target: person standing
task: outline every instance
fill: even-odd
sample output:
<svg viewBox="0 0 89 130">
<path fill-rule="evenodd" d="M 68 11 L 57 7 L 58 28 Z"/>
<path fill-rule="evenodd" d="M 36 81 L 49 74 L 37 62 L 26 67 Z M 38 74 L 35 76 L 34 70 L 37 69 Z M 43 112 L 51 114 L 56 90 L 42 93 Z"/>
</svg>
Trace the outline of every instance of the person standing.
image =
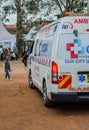
<svg viewBox="0 0 89 130">
<path fill-rule="evenodd" d="M 1 57 L 0 55 L 1 61 L 2 63 L 3 59 L 3 46 L 0 46 L 0 53 Z"/>
<path fill-rule="evenodd" d="M 0 61 L 1 59 L 1 55 L 2 49 L 0 45 L 0 47 Z"/>
<path fill-rule="evenodd" d="M 26 68 L 27 66 L 27 62 L 28 56 L 28 52 L 24 52 L 23 54 L 22 61 L 24 64 Z"/>
<path fill-rule="evenodd" d="M 16 58 L 17 61 L 18 59 L 18 51 L 17 47 L 14 47 L 14 51 Z"/>
<path fill-rule="evenodd" d="M 11 52 L 11 48 L 8 48 L 8 49 L 7 53 L 9 58 L 10 58 Z"/>
<path fill-rule="evenodd" d="M 6 57 L 5 66 L 5 72 L 6 72 L 5 76 L 5 80 L 12 80 L 10 76 L 10 72 L 11 70 L 10 66 L 9 57 Z"/>
<path fill-rule="evenodd" d="M 0 47 L 2 48 L 1 55 L 1 61 L 3 61 L 3 50 L 4 52 L 3 46 Z"/>
</svg>

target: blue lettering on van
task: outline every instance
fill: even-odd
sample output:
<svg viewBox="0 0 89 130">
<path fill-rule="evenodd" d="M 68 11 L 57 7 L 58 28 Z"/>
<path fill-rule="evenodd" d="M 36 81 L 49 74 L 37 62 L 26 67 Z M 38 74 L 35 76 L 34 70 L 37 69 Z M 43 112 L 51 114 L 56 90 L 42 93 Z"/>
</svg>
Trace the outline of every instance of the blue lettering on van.
<svg viewBox="0 0 89 130">
<path fill-rule="evenodd" d="M 65 63 L 74 63 L 74 60 L 72 59 L 65 59 Z"/>
<path fill-rule="evenodd" d="M 83 64 L 84 63 L 89 64 L 89 59 L 83 60 L 85 59 L 75 59 L 77 60 L 73 59 L 66 59 L 65 58 L 64 63 L 69 64 L 73 63 L 74 64 Z"/>
<path fill-rule="evenodd" d="M 77 63 L 75 64 L 84 63 L 89 63 L 89 60 L 79 59 L 73 60 L 75 59 L 65 59 L 65 61 L 63 62 L 68 63 Z"/>
<path fill-rule="evenodd" d="M 67 29 L 67 26 L 63 24 L 62 27 L 62 29 Z"/>
<path fill-rule="evenodd" d="M 43 43 L 40 48 L 40 52 L 47 52 L 48 46 L 48 44 L 47 43 Z"/>
<path fill-rule="evenodd" d="M 58 25 L 55 25 L 54 28 L 53 32 L 56 32 Z"/>
<path fill-rule="evenodd" d="M 87 58 L 86 63 L 89 63 L 89 59 L 88 60 Z"/>
<path fill-rule="evenodd" d="M 89 44 L 86 48 L 87 53 L 89 53 Z"/>
<path fill-rule="evenodd" d="M 62 24 L 62 29 L 73 29 L 73 24 L 69 22 L 64 22 L 66 23 Z"/>
<path fill-rule="evenodd" d="M 85 60 L 81 59 L 77 60 L 75 60 L 75 63 L 85 63 Z"/>
</svg>

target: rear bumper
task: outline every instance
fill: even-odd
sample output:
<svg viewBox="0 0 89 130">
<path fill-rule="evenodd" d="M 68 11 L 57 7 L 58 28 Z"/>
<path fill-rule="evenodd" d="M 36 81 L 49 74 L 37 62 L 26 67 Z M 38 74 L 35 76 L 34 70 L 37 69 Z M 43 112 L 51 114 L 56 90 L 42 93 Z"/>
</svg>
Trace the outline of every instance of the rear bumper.
<svg viewBox="0 0 89 130">
<path fill-rule="evenodd" d="M 77 101 L 82 102 L 89 102 L 89 92 L 78 92 L 80 93 L 74 92 L 65 92 L 67 93 L 62 92 L 60 93 L 51 93 L 51 100 L 54 102 L 79 102 Z"/>
</svg>

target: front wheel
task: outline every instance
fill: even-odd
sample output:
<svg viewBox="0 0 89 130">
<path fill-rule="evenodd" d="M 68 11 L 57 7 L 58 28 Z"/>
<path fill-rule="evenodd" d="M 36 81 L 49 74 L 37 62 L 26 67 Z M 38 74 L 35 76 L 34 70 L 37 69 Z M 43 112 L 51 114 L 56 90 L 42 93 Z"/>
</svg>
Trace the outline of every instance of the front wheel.
<svg viewBox="0 0 89 130">
<path fill-rule="evenodd" d="M 32 79 L 31 70 L 29 70 L 28 80 L 29 84 L 29 87 L 32 89 L 36 88 L 35 87 L 32 81 Z"/>
<path fill-rule="evenodd" d="M 46 82 L 44 82 L 43 85 L 43 101 L 45 106 L 48 107 L 52 107 L 53 106 L 53 102 L 50 101 L 47 96 L 47 91 Z"/>
</svg>

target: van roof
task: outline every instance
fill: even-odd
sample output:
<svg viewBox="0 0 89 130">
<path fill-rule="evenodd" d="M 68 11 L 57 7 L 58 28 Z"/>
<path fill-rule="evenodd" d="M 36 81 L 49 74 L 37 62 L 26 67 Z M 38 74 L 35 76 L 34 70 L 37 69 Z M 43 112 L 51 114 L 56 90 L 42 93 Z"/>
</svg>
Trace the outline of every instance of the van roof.
<svg viewBox="0 0 89 130">
<path fill-rule="evenodd" d="M 72 18 L 76 17 L 74 18 L 81 17 L 85 17 L 83 16 L 87 17 L 88 16 L 89 18 L 89 14 L 83 14 L 71 13 L 70 15 L 63 17 L 62 17 L 55 21 L 43 27 L 38 31 L 40 31 L 48 27 L 58 23 L 62 21 L 64 19 Z"/>
</svg>

